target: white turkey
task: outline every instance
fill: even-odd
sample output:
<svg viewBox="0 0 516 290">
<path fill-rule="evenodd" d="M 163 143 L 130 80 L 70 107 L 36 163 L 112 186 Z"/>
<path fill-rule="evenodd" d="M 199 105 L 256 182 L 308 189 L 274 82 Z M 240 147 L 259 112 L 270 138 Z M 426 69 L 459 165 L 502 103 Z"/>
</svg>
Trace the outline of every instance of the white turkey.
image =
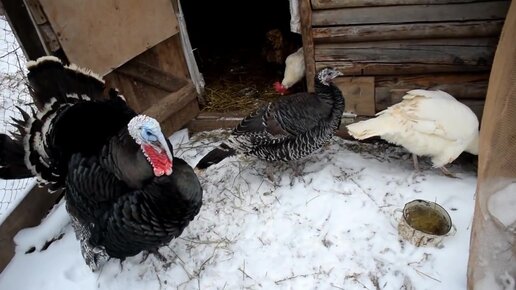
<svg viewBox="0 0 516 290">
<path fill-rule="evenodd" d="M 296 160 L 306 156 L 323 146 L 333 135 L 340 125 L 345 100 L 340 90 L 332 83 L 333 79 L 341 75 L 340 71 L 330 68 L 324 68 L 315 77 L 315 93 L 301 93 L 285 96 L 260 108 L 256 111 L 243 119 L 239 125 L 234 129 L 227 142 L 214 149 L 199 161 L 196 168 L 204 169 L 223 160 L 223 159 L 236 153 L 255 156 L 265 161 L 285 161 Z"/>
<path fill-rule="evenodd" d="M 34 100 L 42 109 L 31 116 L 22 111 L 23 119 L 15 121 L 19 131 L 14 140 L 4 135 L 18 151 L 24 152 L 24 157 L 5 161 L 18 166 L 25 165 L 40 182 L 49 184 L 52 190 L 64 189 L 67 210 L 72 218 L 72 224 L 80 241 L 83 258 L 94 272 L 109 258 L 124 259 L 144 251 L 159 254 L 156 250 L 181 234 L 183 230 L 198 213 L 202 203 L 202 188 L 192 168 L 184 160 L 173 157 L 173 148 L 161 131 L 159 123 L 151 117 L 136 114 L 126 103 L 116 90 L 107 88 L 101 78 L 75 66 L 65 66 L 56 57 L 44 57 L 28 63 L 29 88 Z"/>
<path fill-rule="evenodd" d="M 447 93 L 439 90 L 433 91 L 417 89 L 407 92 L 402 101 L 378 113 L 375 118 L 355 123 L 347 126 L 350 135 L 359 140 L 377 136 L 391 143 L 402 146 L 412 153 L 414 158 L 414 165 L 418 170 L 417 156 L 430 156 L 434 167 L 439 168 L 448 176 L 453 176 L 444 166 L 452 162 L 464 151 L 474 154 L 478 154 L 479 133 L 478 129 L 479 125 L 478 119 L 471 109 Z"/>
<path fill-rule="evenodd" d="M 284 77 L 280 84 L 279 82 L 274 83 L 274 87 L 276 91 L 282 95 L 289 94 L 289 89 L 303 79 L 305 75 L 305 62 L 304 57 L 303 46 L 295 52 L 290 55 L 286 58 L 285 65 Z"/>
</svg>

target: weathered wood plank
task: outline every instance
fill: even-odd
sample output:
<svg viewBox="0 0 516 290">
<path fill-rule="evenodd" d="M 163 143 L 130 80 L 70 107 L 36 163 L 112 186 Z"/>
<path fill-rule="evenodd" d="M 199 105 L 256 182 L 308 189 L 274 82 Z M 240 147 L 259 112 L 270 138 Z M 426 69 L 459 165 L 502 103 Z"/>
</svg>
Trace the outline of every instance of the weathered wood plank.
<svg viewBox="0 0 516 290">
<path fill-rule="evenodd" d="M 192 84 L 187 84 L 182 88 L 163 97 L 157 102 L 144 111 L 144 114 L 153 117 L 160 122 L 164 121 L 170 116 L 179 111 L 191 101 L 196 99 L 196 91 Z"/>
<path fill-rule="evenodd" d="M 494 54 L 497 40 L 493 38 L 461 39 L 415 40 L 376 42 L 334 44 L 318 44 L 315 48 L 315 59 L 317 62 L 322 61 L 334 61 L 372 63 L 408 63 L 431 64 L 439 64 L 476 65 L 483 66 L 491 64 Z"/>
<path fill-rule="evenodd" d="M 102 75 L 106 74 L 155 45 L 170 37 L 178 32 L 178 23 L 171 2 L 167 0 L 156 0 L 142 5 L 141 1 L 133 0 L 128 1 L 102 0 L 87 1 L 73 0 L 39 0 L 48 19 L 59 40 L 62 47 L 70 61 L 80 66 L 88 68 Z"/>
<path fill-rule="evenodd" d="M 316 72 L 315 68 L 314 53 L 314 45 L 312 33 L 312 12 L 311 7 L 310 0 L 299 0 L 299 8 L 301 27 L 302 40 L 304 53 L 305 63 L 305 77 L 307 84 L 307 89 L 310 93 L 314 91 L 314 77 Z"/>
<path fill-rule="evenodd" d="M 466 3 L 445 5 L 420 5 L 398 6 L 370 7 L 347 8 L 323 10 L 314 10 L 312 16 L 312 26 L 331 26 L 340 25 L 398 23 L 425 22 L 460 21 L 502 19 L 505 17 L 510 2 L 506 1 L 491 1 L 485 2 Z"/>
<path fill-rule="evenodd" d="M 503 20 L 495 20 L 493 21 L 479 21 L 457 22 L 421 23 L 397 24 L 360 25 L 346 26 L 324 27 L 317 27 L 313 28 L 314 43 L 358 42 L 374 41 L 383 40 L 414 39 L 447 38 L 487 37 L 498 37 L 503 24 Z"/>
<path fill-rule="evenodd" d="M 190 79 L 188 68 L 182 46 L 181 39 L 179 34 L 175 34 L 175 35 L 156 45 L 137 57 L 138 61 L 159 69 L 163 71 L 164 73 L 169 74 L 178 78 L 186 79 Z"/>
<path fill-rule="evenodd" d="M 35 24 L 39 25 L 43 24 L 47 22 L 47 19 L 40 4 L 38 0 L 23 0 L 25 3 L 30 12 L 31 12 L 32 18 Z"/>
<path fill-rule="evenodd" d="M 228 129 L 233 128 L 238 125 L 241 121 L 243 117 L 233 113 L 223 113 L 219 115 L 214 115 L 205 112 L 201 112 L 198 116 L 190 121 L 187 125 L 188 130 L 193 134 L 194 133 L 205 131 L 209 131 L 219 129 Z"/>
<path fill-rule="evenodd" d="M 138 112 L 142 112 L 157 102 L 170 93 L 170 91 L 164 90 L 134 79 L 130 77 L 114 71 L 104 77 L 109 86 L 118 88 L 131 108 Z"/>
<path fill-rule="evenodd" d="M 168 136 L 182 128 L 198 115 L 199 111 L 199 106 L 197 100 L 194 98 L 188 103 L 180 110 L 170 116 L 164 121 L 161 124 L 162 131 Z"/>
<path fill-rule="evenodd" d="M 126 98 L 129 105 L 137 112 L 142 112 L 160 100 L 171 92 L 176 90 L 185 85 L 185 81 L 188 77 L 188 71 L 180 44 L 179 35 L 175 35 L 158 44 L 154 47 L 146 51 L 104 77 L 110 86 L 117 87 Z"/>
<path fill-rule="evenodd" d="M 414 89 L 442 90 L 449 93 L 457 99 L 484 100 L 486 95 L 487 88 L 487 84 L 489 77 L 489 73 L 482 73 L 478 74 L 453 74 L 431 75 L 401 76 L 376 77 L 375 94 L 376 110 L 380 111 L 400 101 L 407 91 Z"/>
<path fill-rule="evenodd" d="M 476 39 L 443 39 L 376 42 L 335 44 L 318 44 L 315 49 L 316 69 L 331 66 L 337 67 L 346 75 L 394 75 L 415 73 L 419 74 L 440 72 L 485 71 L 490 69 L 495 49 L 496 39 L 486 38 Z"/>
<path fill-rule="evenodd" d="M 136 60 L 130 62 L 116 70 L 118 74 L 119 73 L 131 77 L 136 80 L 152 85 L 158 88 L 172 92 L 177 90 L 183 87 L 188 83 L 187 79 L 180 78 L 170 74 L 168 74 L 157 68 L 148 64 Z"/>
<path fill-rule="evenodd" d="M 0 272 L 2 272 L 9 263 L 15 253 L 15 244 L 13 240 L 14 237 L 20 230 L 38 225 L 52 207 L 62 195 L 58 192 L 51 194 L 48 192 L 47 188 L 42 188 L 35 186 L 23 199 L 18 205 L 4 221 L 0 226 Z"/>
<path fill-rule="evenodd" d="M 453 64 L 436 64 L 414 63 L 377 63 L 345 62 L 338 62 L 316 62 L 316 69 L 318 70 L 327 67 L 333 67 L 341 71 L 346 76 L 368 76 L 391 75 L 429 74 L 432 73 L 468 72 L 478 72 L 489 71 L 491 65 L 475 65 Z"/>
<path fill-rule="evenodd" d="M 334 80 L 336 86 L 341 90 L 345 98 L 345 111 L 348 112 L 354 113 L 361 116 L 374 116 L 376 112 L 375 107 L 375 77 L 340 77 Z"/>
<path fill-rule="evenodd" d="M 464 3 L 473 2 L 480 2 L 486 0 L 312 0 L 312 5 L 314 9 L 328 9 L 335 8 L 358 7 L 382 6 L 401 5 L 411 5 L 434 4 Z"/>
<path fill-rule="evenodd" d="M 23 1 L 11 0 L 0 0 L 6 15 L 7 20 L 12 28 L 14 33 L 19 41 L 23 51 L 26 57 L 31 60 L 46 55 L 45 47 L 39 37 L 35 26 Z"/>
</svg>

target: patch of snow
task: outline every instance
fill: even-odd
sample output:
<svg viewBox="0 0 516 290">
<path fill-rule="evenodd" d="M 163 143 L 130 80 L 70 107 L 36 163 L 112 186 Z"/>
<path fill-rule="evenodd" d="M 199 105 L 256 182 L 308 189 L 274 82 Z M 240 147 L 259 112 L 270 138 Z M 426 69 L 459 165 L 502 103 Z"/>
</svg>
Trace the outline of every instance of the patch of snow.
<svg viewBox="0 0 516 290">
<path fill-rule="evenodd" d="M 492 215 L 507 228 L 512 227 L 516 229 L 516 194 L 515 196 L 516 188 L 516 182 L 512 182 L 503 188 L 494 193 L 489 197 L 488 204 L 488 209 L 491 215 Z"/>
<path fill-rule="evenodd" d="M 203 206 L 199 214 L 178 238 L 159 250 L 170 261 L 164 264 L 151 256 L 141 264 L 142 254 L 128 258 L 122 263 L 115 259 L 109 261 L 99 273 L 91 273 L 82 259 L 79 244 L 60 207 L 38 227 L 24 231 L 16 239 L 18 245 L 16 255 L 9 265 L 0 275 L 1 289 L 197 289 L 369 289 L 466 290 L 466 275 L 476 182 L 475 172 L 455 165 L 450 168 L 460 179 L 444 177 L 427 162 L 422 162 L 425 170 L 414 173 L 409 155 L 403 149 L 382 144 L 366 144 L 334 138 L 325 148 L 298 163 L 302 172 L 299 176 L 293 176 L 292 164 L 283 163 L 269 164 L 251 157 L 233 156 L 199 174 L 204 191 Z M 398 237 L 397 226 L 403 205 L 416 198 L 437 202 L 448 211 L 456 230 L 455 234 L 444 239 L 442 248 L 414 246 Z M 195 135 L 188 140 L 184 131 L 171 138 L 176 156 L 194 165 L 207 153 L 227 137 L 228 131 L 218 130 Z M 63 232 L 62 238 L 53 242 L 46 250 L 24 254 L 30 245 L 36 246 Z M 267 180 L 265 166 L 274 166 L 274 182 Z"/>
</svg>

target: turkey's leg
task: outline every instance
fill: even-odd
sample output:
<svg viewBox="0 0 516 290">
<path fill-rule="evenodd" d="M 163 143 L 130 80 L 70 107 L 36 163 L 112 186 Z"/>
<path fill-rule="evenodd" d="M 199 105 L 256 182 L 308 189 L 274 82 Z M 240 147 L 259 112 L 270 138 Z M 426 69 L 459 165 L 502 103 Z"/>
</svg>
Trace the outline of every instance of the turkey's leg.
<svg viewBox="0 0 516 290">
<path fill-rule="evenodd" d="M 420 170 L 419 165 L 418 158 L 416 154 L 412 154 L 413 163 L 415 171 L 419 172 Z"/>
</svg>

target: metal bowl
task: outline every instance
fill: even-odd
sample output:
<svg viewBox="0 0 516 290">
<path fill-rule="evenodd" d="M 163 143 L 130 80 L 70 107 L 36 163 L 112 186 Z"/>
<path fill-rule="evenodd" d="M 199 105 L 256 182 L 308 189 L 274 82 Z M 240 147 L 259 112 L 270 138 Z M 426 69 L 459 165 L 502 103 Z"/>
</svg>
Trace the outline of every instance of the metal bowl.
<svg viewBox="0 0 516 290">
<path fill-rule="evenodd" d="M 418 199 L 405 204 L 402 212 L 402 216 L 398 224 L 398 233 L 406 240 L 417 246 L 442 246 L 442 240 L 447 236 L 453 235 L 455 232 L 451 219 L 448 213 L 443 207 L 436 203 Z"/>
</svg>

